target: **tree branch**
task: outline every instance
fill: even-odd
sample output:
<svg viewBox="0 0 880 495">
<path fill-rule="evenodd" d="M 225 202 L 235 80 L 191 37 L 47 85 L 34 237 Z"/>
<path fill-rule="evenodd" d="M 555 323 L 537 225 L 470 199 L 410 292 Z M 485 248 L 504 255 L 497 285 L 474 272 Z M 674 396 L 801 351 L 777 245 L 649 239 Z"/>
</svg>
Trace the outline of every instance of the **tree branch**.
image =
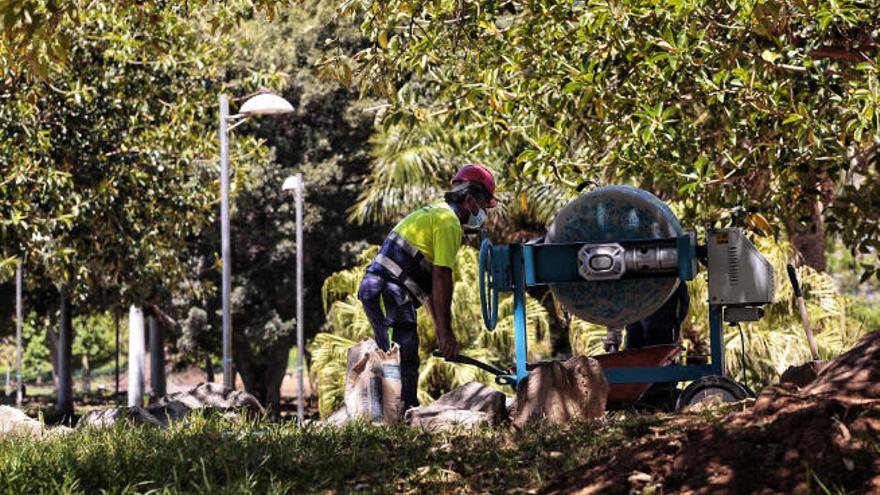
<svg viewBox="0 0 880 495">
<path fill-rule="evenodd" d="M 830 46 L 822 46 L 809 52 L 809 56 L 813 58 L 828 58 L 836 60 L 852 62 L 856 63 L 867 62 L 873 65 L 876 65 L 872 58 L 868 56 L 865 52 L 854 49 L 849 49 Z"/>
</svg>

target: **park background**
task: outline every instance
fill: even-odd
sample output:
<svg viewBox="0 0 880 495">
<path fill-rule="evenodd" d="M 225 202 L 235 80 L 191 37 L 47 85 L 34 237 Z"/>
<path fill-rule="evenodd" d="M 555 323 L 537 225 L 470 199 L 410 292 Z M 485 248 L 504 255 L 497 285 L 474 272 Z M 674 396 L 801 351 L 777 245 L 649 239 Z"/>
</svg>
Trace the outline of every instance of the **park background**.
<svg viewBox="0 0 880 495">
<path fill-rule="evenodd" d="M 758 389 L 809 356 L 783 265 L 798 264 L 823 357 L 833 357 L 880 324 L 878 303 L 880 93 L 876 8 L 853 2 L 620 2 L 441 2 L 427 6 L 414 1 L 352 2 L 89 2 L 3 2 L 5 30 L 0 68 L 0 381 L 14 373 L 14 270 L 21 262 L 25 273 L 24 377 L 34 409 L 52 416 L 62 300 L 71 307 L 76 410 L 114 401 L 117 324 L 121 330 L 121 384 L 125 387 L 127 309 L 131 305 L 160 309 L 168 368 L 187 384 L 221 374 L 217 95 L 230 94 L 233 108 L 264 87 L 294 103 L 294 114 L 249 121 L 231 136 L 234 358 L 244 387 L 265 403 L 283 408 L 294 393 L 294 224 L 292 195 L 279 187 L 286 176 L 302 172 L 305 182 L 305 328 L 312 411 L 325 416 L 339 406 L 347 347 L 371 333 L 355 297 L 356 286 L 372 248 L 407 211 L 439 197 L 456 167 L 477 161 L 497 172 L 500 204 L 487 227 L 495 243 L 539 238 L 562 204 L 599 184 L 630 184 L 649 190 L 669 204 L 687 228 L 742 226 L 776 267 L 777 300 L 764 320 L 728 334 L 729 371 Z M 464 249 L 456 266 L 455 332 L 469 354 L 506 367 L 512 361 L 510 302 L 495 333 L 481 329 L 474 250 Z M 547 293 L 533 292 L 529 301 L 532 359 L 600 352 L 604 330 L 562 313 Z M 492 382 L 482 372 L 429 357 L 434 344 L 430 324 L 420 312 L 423 364 L 419 393 L 425 401 L 472 379 Z M 699 279 L 689 287 L 694 302 L 684 333 L 688 353 L 705 352 L 705 283 Z"/>
</svg>

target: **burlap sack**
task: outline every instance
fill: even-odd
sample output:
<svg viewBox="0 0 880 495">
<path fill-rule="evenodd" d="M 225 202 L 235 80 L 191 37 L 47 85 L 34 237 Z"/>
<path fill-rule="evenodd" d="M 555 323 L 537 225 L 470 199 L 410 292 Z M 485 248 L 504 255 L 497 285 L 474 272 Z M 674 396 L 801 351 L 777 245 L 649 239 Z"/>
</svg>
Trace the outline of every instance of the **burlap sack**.
<svg viewBox="0 0 880 495">
<path fill-rule="evenodd" d="M 527 379 L 520 387 L 510 415 L 512 421 L 518 428 L 542 420 L 556 424 L 560 424 L 579 419 L 590 419 L 603 417 L 608 393 L 609 385 L 599 364 L 595 359 L 583 356 L 575 356 L 564 362 L 554 361 L 540 364 L 531 371 Z"/>
<path fill-rule="evenodd" d="M 372 340 L 360 342 L 349 350 L 349 366 L 346 376 L 344 398 L 346 410 L 350 418 L 367 418 L 373 421 L 383 421 L 388 424 L 395 424 L 400 421 L 403 411 L 403 403 L 401 399 L 400 364 L 399 346 L 395 345 L 386 353 L 377 348 Z"/>
</svg>

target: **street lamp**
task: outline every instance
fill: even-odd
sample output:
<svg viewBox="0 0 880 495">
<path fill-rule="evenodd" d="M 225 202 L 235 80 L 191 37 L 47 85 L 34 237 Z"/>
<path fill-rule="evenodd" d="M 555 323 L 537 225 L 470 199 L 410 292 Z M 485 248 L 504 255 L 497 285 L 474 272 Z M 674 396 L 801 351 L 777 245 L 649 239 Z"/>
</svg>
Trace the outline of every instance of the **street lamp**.
<svg viewBox="0 0 880 495">
<path fill-rule="evenodd" d="M 302 224 L 303 186 L 302 174 L 297 174 L 286 178 L 282 186 L 283 191 L 293 190 L 295 199 L 296 243 L 296 321 L 297 343 L 297 362 L 296 366 L 298 376 L 297 417 L 300 424 L 304 421 L 304 399 L 303 395 L 304 387 L 304 339 L 303 316 L 303 246 L 302 235 L 303 231 Z"/>
<path fill-rule="evenodd" d="M 223 385 L 230 389 L 234 388 L 234 377 L 232 367 L 232 335 L 229 297 L 230 297 L 231 272 L 229 220 L 229 164 L 228 135 L 230 131 L 244 122 L 248 117 L 256 115 L 275 115 L 293 112 L 293 106 L 282 97 L 268 93 L 262 93 L 248 99 L 241 107 L 238 114 L 229 115 L 229 104 L 227 95 L 219 95 L 220 115 L 219 129 L 221 172 L 221 245 L 222 267 L 222 321 L 223 343 Z"/>
<path fill-rule="evenodd" d="M 22 406 L 23 396 L 22 367 L 22 328 L 23 308 L 22 303 L 23 273 L 23 260 L 20 260 L 16 269 L 16 359 L 16 406 L 20 408 Z"/>
</svg>

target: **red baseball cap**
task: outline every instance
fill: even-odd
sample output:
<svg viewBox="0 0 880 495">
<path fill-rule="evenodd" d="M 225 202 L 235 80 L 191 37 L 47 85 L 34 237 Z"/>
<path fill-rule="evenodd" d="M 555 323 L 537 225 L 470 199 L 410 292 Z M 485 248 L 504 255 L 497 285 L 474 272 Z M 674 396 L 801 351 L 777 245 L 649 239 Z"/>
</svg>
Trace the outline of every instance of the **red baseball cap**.
<svg viewBox="0 0 880 495">
<path fill-rule="evenodd" d="M 481 165 L 475 164 L 469 164 L 460 168 L 451 181 L 452 185 L 456 185 L 467 182 L 472 183 L 477 183 L 482 186 L 489 197 L 489 208 L 494 208 L 497 203 L 494 196 L 495 188 L 495 182 L 492 173 L 486 168 Z"/>
</svg>

